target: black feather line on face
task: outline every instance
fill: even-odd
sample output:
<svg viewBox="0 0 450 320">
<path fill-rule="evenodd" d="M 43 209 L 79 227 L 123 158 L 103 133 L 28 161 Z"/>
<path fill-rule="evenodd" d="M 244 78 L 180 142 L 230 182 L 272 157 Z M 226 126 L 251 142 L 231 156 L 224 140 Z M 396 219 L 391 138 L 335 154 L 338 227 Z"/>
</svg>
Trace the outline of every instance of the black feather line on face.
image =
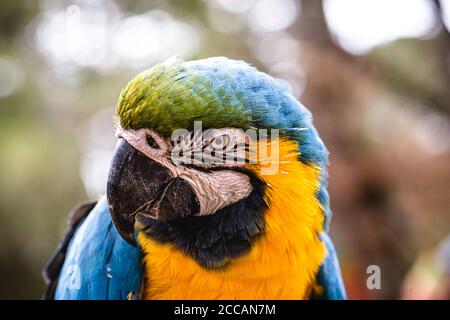
<svg viewBox="0 0 450 320">
<path fill-rule="evenodd" d="M 137 217 L 146 235 L 161 243 L 172 243 L 185 254 L 192 257 L 203 267 L 214 269 L 226 266 L 229 261 L 250 251 L 252 244 L 265 230 L 264 212 L 268 208 L 264 198 L 266 184 L 251 172 L 242 168 L 227 168 L 247 174 L 254 188 L 248 197 L 226 207 L 211 215 L 205 216 L 193 216 L 167 221 L 155 220 L 141 215 Z"/>
</svg>

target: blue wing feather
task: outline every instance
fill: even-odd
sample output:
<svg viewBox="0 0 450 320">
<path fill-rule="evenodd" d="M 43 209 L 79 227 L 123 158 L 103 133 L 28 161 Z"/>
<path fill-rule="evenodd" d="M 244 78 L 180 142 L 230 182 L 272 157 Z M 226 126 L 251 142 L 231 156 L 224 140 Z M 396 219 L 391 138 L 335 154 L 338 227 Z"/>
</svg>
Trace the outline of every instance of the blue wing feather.
<svg viewBox="0 0 450 320">
<path fill-rule="evenodd" d="M 346 294 L 338 259 L 334 246 L 331 239 L 327 233 L 323 232 L 320 236 L 326 247 L 327 251 L 327 255 L 325 259 L 320 267 L 317 277 L 317 284 L 320 285 L 323 290 L 320 292 L 312 292 L 312 299 L 333 300 L 342 300 L 346 299 Z"/>
<path fill-rule="evenodd" d="M 69 245 L 64 263 L 60 273 L 54 299 L 127 299 L 129 292 L 140 292 L 142 271 L 140 250 L 126 243 L 119 235 L 113 224 L 107 207 L 106 198 L 102 198 L 77 229 Z"/>
</svg>

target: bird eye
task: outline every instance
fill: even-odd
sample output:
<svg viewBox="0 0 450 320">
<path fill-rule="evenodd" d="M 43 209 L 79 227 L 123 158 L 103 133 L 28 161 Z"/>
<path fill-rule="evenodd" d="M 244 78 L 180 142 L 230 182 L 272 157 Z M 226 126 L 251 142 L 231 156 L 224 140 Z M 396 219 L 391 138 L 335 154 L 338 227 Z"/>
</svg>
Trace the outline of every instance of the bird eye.
<svg viewBox="0 0 450 320">
<path fill-rule="evenodd" d="M 159 149 L 159 146 L 155 140 L 151 135 L 147 135 L 147 142 L 150 147 L 154 149 Z"/>
<path fill-rule="evenodd" d="M 230 143 L 231 141 L 230 137 L 227 135 L 223 135 L 215 137 L 211 143 L 212 147 L 215 149 L 220 149 L 225 150 Z"/>
</svg>

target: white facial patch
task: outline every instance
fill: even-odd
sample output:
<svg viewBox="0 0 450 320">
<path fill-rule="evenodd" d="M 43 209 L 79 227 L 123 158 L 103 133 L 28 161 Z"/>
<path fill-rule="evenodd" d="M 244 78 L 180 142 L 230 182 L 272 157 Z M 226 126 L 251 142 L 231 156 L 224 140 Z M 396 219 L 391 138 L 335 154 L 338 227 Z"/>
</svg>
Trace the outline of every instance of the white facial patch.
<svg viewBox="0 0 450 320">
<path fill-rule="evenodd" d="M 154 131 L 146 128 L 135 130 L 126 130 L 119 126 L 116 126 L 116 137 L 125 139 L 128 143 L 151 159 L 159 163 L 168 169 L 174 178 L 178 177 L 188 182 L 198 198 L 200 206 L 200 212 L 196 215 L 209 215 L 248 196 L 253 189 L 248 175 L 228 169 L 206 172 L 174 163 L 170 158 L 172 146 L 170 142 L 163 139 Z M 220 136 L 225 136 L 236 137 L 237 141 L 242 142 L 243 137 L 239 135 L 237 129 L 233 128 L 224 128 L 220 129 L 210 130 L 209 135 L 205 137 L 206 144 L 210 143 L 216 138 Z M 158 146 L 158 148 L 152 148 L 148 143 L 147 137 L 152 138 Z"/>
</svg>

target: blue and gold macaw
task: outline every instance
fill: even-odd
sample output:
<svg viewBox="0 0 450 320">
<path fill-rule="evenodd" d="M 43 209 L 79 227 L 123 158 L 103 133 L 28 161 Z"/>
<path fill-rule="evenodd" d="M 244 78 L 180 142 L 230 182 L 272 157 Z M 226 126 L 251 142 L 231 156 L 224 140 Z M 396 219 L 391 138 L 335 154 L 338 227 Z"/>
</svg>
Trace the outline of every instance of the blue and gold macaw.
<svg viewBox="0 0 450 320">
<path fill-rule="evenodd" d="M 118 140 L 111 164 L 106 196 L 95 202 L 85 204 L 73 210 L 64 239 L 43 273 L 49 286 L 44 297 L 58 299 L 125 299 L 129 298 L 162 299 L 345 299 L 345 292 L 336 253 L 327 231 L 331 214 L 326 186 L 328 154 L 312 123 L 310 112 L 292 96 L 280 82 L 243 62 L 217 57 L 187 62 L 177 58 L 172 58 L 136 76 L 121 93 L 116 109 L 115 120 Z M 206 163 L 174 161 L 174 133 L 181 129 L 185 134 L 176 137 L 189 148 L 203 150 L 214 144 L 236 149 L 243 146 L 246 157 L 250 157 L 249 147 L 254 141 L 258 155 L 253 161 Z M 276 146 L 275 171 L 264 175 L 268 160 L 259 154 L 263 144 L 269 144 L 272 149 Z M 186 143 L 189 137 L 194 137 L 195 122 L 201 122 L 205 138 L 198 143 Z M 278 129 L 279 134 L 260 136 L 252 140 L 241 132 Z"/>
</svg>

